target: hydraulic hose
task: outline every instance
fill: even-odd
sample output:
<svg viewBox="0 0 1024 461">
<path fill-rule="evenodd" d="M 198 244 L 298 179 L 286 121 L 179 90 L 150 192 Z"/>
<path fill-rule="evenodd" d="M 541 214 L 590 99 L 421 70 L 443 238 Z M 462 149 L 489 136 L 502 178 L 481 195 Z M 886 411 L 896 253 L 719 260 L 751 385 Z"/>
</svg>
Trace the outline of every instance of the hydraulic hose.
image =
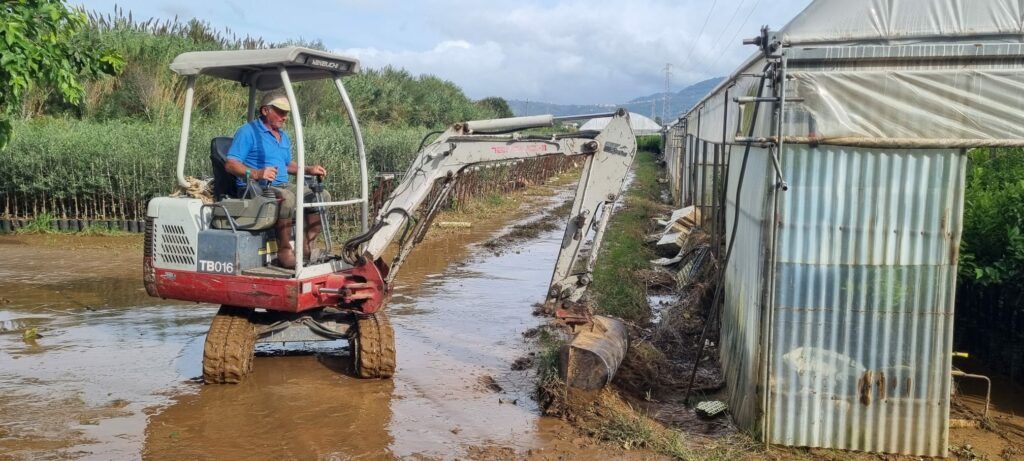
<svg viewBox="0 0 1024 461">
<path fill-rule="evenodd" d="M 343 246 L 343 256 L 345 261 L 350 264 L 357 265 L 359 258 L 357 247 L 373 238 L 374 234 L 386 225 L 385 218 L 392 213 L 400 213 L 405 216 L 408 220 L 413 220 L 412 216 L 403 208 L 396 207 L 389 210 L 366 232 L 355 236 L 346 241 Z"/>
<path fill-rule="evenodd" d="M 425 146 L 426 146 L 427 142 L 427 141 L 431 136 L 441 134 L 445 131 L 441 130 L 437 130 L 439 131 L 432 131 L 426 134 L 422 139 L 417 151 L 418 152 L 422 151 Z"/>
<path fill-rule="evenodd" d="M 753 137 L 759 111 L 760 103 L 755 102 L 750 125 L 747 136 L 748 140 L 745 147 L 737 183 L 737 188 L 734 211 L 734 224 L 731 231 L 726 253 L 711 306 L 711 310 L 708 314 L 699 339 L 700 349 L 694 363 L 684 396 L 684 403 L 688 404 L 691 391 L 694 383 L 697 370 L 702 359 L 706 345 L 706 338 L 709 327 L 713 319 L 717 317 L 718 310 L 717 308 L 724 283 L 725 273 L 730 260 L 739 224 L 740 204 L 742 188 L 747 164 L 752 143 L 749 139 Z M 767 63 L 762 70 L 757 93 L 758 100 L 762 97 L 768 70 L 772 63 Z"/>
</svg>

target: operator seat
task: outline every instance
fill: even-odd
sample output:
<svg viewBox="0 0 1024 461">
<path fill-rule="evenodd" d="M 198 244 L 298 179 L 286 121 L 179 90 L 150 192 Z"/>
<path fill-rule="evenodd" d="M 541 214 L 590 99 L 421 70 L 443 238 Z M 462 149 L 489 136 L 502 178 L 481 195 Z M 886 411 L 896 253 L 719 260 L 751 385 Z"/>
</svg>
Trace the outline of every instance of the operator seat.
<svg viewBox="0 0 1024 461">
<path fill-rule="evenodd" d="M 211 142 L 211 151 L 210 156 L 213 172 L 213 190 L 214 200 L 218 201 L 228 198 L 238 198 L 238 188 L 236 184 L 236 178 L 231 174 L 227 172 L 225 166 L 227 159 L 227 154 L 233 141 L 233 137 L 214 137 Z"/>
</svg>

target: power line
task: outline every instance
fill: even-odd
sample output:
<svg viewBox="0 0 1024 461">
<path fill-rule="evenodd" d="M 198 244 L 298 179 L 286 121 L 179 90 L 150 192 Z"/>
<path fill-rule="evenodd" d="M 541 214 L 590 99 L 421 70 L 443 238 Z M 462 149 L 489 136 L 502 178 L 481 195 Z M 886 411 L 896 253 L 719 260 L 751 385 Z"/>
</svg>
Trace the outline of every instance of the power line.
<svg viewBox="0 0 1024 461">
<path fill-rule="evenodd" d="M 717 50 L 720 44 L 722 39 L 727 32 L 728 28 L 732 25 L 736 17 L 737 16 L 746 0 L 740 0 L 740 1 L 730 18 L 726 25 L 721 30 L 718 36 L 714 41 L 714 44 L 711 49 L 713 50 Z"/>
<path fill-rule="evenodd" d="M 732 37 L 729 41 L 724 44 L 727 48 L 730 43 L 734 43 L 739 34 L 744 28 L 754 12 L 759 5 L 761 0 L 756 0 L 754 4 L 751 8 L 743 22 L 740 26 L 735 32 Z M 716 52 L 716 58 L 708 68 L 713 68 L 721 58 L 725 51 L 724 49 L 720 52 Z"/>
<path fill-rule="evenodd" d="M 691 44 L 690 51 L 685 59 L 683 68 L 685 69 L 688 64 L 693 53 L 708 23 L 716 5 L 717 5 L 717 0 L 714 0 L 706 18 L 695 41 Z"/>
</svg>

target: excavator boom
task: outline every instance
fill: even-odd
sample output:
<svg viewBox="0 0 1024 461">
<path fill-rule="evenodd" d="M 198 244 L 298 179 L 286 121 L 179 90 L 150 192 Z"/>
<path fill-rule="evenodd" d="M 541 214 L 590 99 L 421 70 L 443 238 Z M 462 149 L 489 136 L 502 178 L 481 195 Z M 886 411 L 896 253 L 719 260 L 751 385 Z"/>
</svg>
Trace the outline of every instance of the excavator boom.
<svg viewBox="0 0 1024 461">
<path fill-rule="evenodd" d="M 484 165 L 549 156 L 585 156 L 584 165 L 552 278 L 547 302 L 578 301 L 589 283 L 595 257 L 611 212 L 611 206 L 620 193 L 636 151 L 635 137 L 630 126 L 628 112 L 622 109 L 610 115 L 611 119 L 603 130 L 549 135 L 522 135 L 517 130 L 554 125 L 557 121 L 596 117 L 588 116 L 558 118 L 549 115 L 466 122 L 453 125 L 419 153 L 401 182 L 381 209 L 367 232 L 348 241 L 345 246 L 346 260 L 355 266 L 375 262 L 379 267 L 385 250 L 398 238 L 399 250 L 391 264 L 383 270 L 385 283 L 389 286 L 411 249 L 421 240 L 438 208 L 459 178 L 470 169 Z M 587 241 L 591 243 L 592 250 L 583 261 Z M 441 192 L 432 195 L 436 185 Z M 432 203 L 424 203 L 429 197 Z"/>
</svg>

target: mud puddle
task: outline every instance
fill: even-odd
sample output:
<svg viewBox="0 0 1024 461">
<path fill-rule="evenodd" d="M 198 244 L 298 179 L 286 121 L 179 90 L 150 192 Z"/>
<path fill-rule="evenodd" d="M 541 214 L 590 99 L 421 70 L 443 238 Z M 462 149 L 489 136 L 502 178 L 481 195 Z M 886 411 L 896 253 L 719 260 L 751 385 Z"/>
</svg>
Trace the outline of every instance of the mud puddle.
<svg viewBox="0 0 1024 461">
<path fill-rule="evenodd" d="M 414 459 L 595 458 L 622 457 L 614 449 L 582 440 L 563 422 L 541 417 L 533 399 L 531 370 L 512 370 L 513 363 L 528 352 L 521 333 L 543 322 L 531 315 L 532 304 L 543 299 L 561 238 L 561 225 L 497 255 L 467 242 L 484 242 L 509 223 L 496 220 L 425 242 L 402 268 L 389 310 L 396 332 L 399 368 L 393 381 L 356 380 L 347 373 L 349 360 L 347 342 L 260 347 L 253 374 L 243 384 L 232 386 L 200 385 L 202 344 L 215 306 L 150 299 L 141 288 L 138 242 L 130 241 L 117 248 L 55 244 L 36 241 L 4 242 L 0 250 L 0 375 L 0 459 L 235 459 L 360 459 L 403 458 Z M 534 216 L 562 202 L 550 198 L 533 209 Z M 35 327 L 41 338 L 26 342 L 22 332 Z"/>
</svg>

